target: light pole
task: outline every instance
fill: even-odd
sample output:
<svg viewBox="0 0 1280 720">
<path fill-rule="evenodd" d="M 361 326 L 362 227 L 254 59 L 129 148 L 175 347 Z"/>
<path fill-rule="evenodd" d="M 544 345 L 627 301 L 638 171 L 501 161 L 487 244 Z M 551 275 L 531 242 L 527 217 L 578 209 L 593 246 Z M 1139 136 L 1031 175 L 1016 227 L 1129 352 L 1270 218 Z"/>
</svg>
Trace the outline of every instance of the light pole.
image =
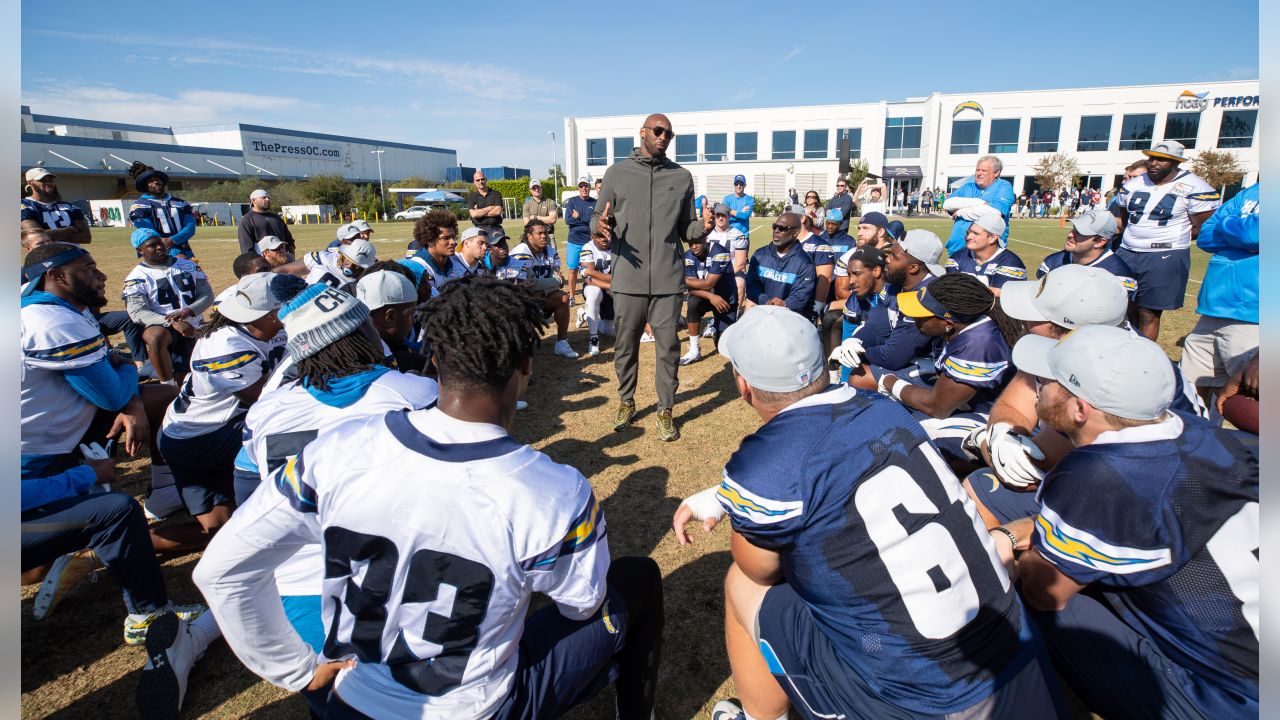
<svg viewBox="0 0 1280 720">
<path fill-rule="evenodd" d="M 380 193 L 380 217 L 382 221 L 386 222 L 385 201 L 385 186 L 383 180 L 383 176 L 381 162 L 381 155 L 386 151 L 382 149 L 371 150 L 371 154 L 375 154 L 377 160 L 379 177 Z"/>
<path fill-rule="evenodd" d="M 558 209 L 560 205 L 560 198 L 558 184 L 558 177 L 556 156 L 555 135 L 555 131 L 547 131 L 551 138 L 551 143 L 553 159 L 552 171 L 553 175 L 553 182 L 555 190 L 554 200 Z"/>
</svg>

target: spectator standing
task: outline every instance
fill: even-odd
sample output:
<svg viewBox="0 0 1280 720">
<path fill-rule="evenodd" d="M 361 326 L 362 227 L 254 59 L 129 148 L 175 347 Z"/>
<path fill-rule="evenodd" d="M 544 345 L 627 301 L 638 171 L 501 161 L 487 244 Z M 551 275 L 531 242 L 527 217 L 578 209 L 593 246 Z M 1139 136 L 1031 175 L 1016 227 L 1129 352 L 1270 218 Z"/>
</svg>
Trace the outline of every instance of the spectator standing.
<svg viewBox="0 0 1280 720">
<path fill-rule="evenodd" d="M 869 176 L 860 183 L 854 195 L 858 204 L 858 211 L 864 215 L 875 211 L 884 214 L 889 212 L 885 202 L 889 189 L 881 182 L 877 181 L 873 182 L 873 177 Z"/>
<path fill-rule="evenodd" d="M 790 204 L 795 205 L 799 204 L 799 196 L 795 188 L 791 188 L 789 192 L 789 196 Z"/>
<path fill-rule="evenodd" d="M 286 222 L 279 214 L 271 211 L 271 197 L 265 189 L 256 189 L 251 193 L 249 200 L 251 209 L 243 215 L 237 228 L 237 235 L 241 253 L 254 252 L 259 242 L 270 235 L 283 241 L 289 248 L 291 252 L 295 249 L 295 242 Z"/>
<path fill-rule="evenodd" d="M 528 186 L 532 196 L 524 201 L 522 208 L 522 221 L 526 223 L 535 218 L 546 224 L 549 241 L 554 244 L 554 237 L 555 225 L 559 218 L 558 199 L 544 198 L 543 189 L 539 180 L 533 179 Z"/>
<path fill-rule="evenodd" d="M 568 295 L 571 303 L 576 295 L 581 253 L 585 245 L 591 242 L 590 224 L 591 216 L 595 209 L 596 201 L 590 194 L 590 180 L 584 176 L 578 179 L 577 187 L 578 195 L 569 199 L 565 204 L 564 213 L 568 231 L 565 259 L 567 274 Z"/>
<path fill-rule="evenodd" d="M 733 193 L 725 196 L 722 202 L 730 209 L 730 225 L 749 238 L 750 228 L 750 221 L 753 211 L 755 200 L 752 196 L 745 193 L 746 179 L 744 175 L 739 174 L 733 178 L 734 188 Z"/>
<path fill-rule="evenodd" d="M 1182 308 L 1190 270 L 1190 245 L 1196 239 L 1202 225 L 1222 203 L 1219 192 L 1199 177 L 1178 167 L 1186 160 L 1184 145 L 1175 141 L 1165 139 L 1142 153 L 1148 157 L 1147 172 L 1126 182 L 1116 202 L 1126 213 L 1118 218 L 1122 234 L 1121 248 L 1116 252 L 1134 271 L 1138 287 L 1135 313 L 1131 313 L 1140 332 L 1153 341 L 1158 338 L 1162 311 Z"/>
<path fill-rule="evenodd" d="M 170 195 L 167 191 L 169 180 L 168 174 L 136 161 L 127 172 L 133 177 L 135 190 L 142 195 L 130 206 L 129 220 L 136 229 L 150 229 L 165 239 L 169 256 L 191 259 L 195 256 L 188 243 L 197 230 L 193 209 L 187 201 Z"/>
<path fill-rule="evenodd" d="M 469 213 L 474 226 L 486 229 L 500 227 L 503 219 L 503 197 L 499 191 L 489 188 L 483 171 L 477 170 L 473 177 L 475 190 L 468 197 Z"/>
<path fill-rule="evenodd" d="M 655 384 L 658 397 L 657 423 L 660 439 L 671 442 L 680 436 L 673 419 L 679 350 L 678 320 L 685 290 L 683 259 L 686 243 L 706 236 L 714 220 L 705 210 L 700 221 L 693 212 L 694 183 L 691 173 L 667 157 L 666 151 L 675 136 L 670 120 L 663 114 L 650 114 L 640 129 L 641 144 L 627 159 L 609 166 L 592 221 L 598 234 L 610 236 L 614 262 L 611 280 L 616 316 L 615 368 L 618 376 L 620 403 L 615 420 L 615 431 L 629 427 L 636 411 L 634 397 L 638 368 L 638 345 L 646 323 L 650 324 L 655 340 Z"/>
<path fill-rule="evenodd" d="M 933 192 L 927 188 L 921 192 L 921 200 L 920 207 L 923 214 L 928 215 L 932 215 L 933 203 Z"/>
<path fill-rule="evenodd" d="M 826 211 L 821 202 L 820 197 L 816 190 L 811 190 L 806 193 L 804 201 L 804 215 L 810 219 L 813 227 L 819 229 L 825 227 L 825 221 Z"/>
<path fill-rule="evenodd" d="M 1240 191 L 1216 211 L 1202 226 L 1196 242 L 1199 249 L 1212 253 L 1198 297 L 1197 313 L 1201 316 L 1185 341 L 1180 365 L 1185 378 L 1194 383 L 1208 406 L 1211 395 L 1219 394 L 1230 376 L 1241 375 L 1246 363 L 1256 354 L 1259 344 L 1259 312 L 1260 182 Z"/>
<path fill-rule="evenodd" d="M 953 216 L 953 228 L 945 246 L 949 254 L 954 254 L 964 247 L 968 230 L 974 219 L 983 207 L 995 208 L 1006 223 L 1006 228 L 1001 237 L 1000 246 L 1007 246 L 1010 214 L 1014 199 L 1013 187 L 1009 182 L 1000 178 L 1003 167 L 1001 160 L 993 155 L 985 155 L 977 161 L 973 178 L 959 186 L 943 206 Z"/>
<path fill-rule="evenodd" d="M 920 196 L 919 190 L 913 189 L 910 193 L 908 203 L 908 216 L 912 216 L 917 212 L 919 204 Z"/>
<path fill-rule="evenodd" d="M 26 172 L 25 177 L 30 196 L 21 199 L 20 226 L 23 231 L 44 230 L 51 242 L 69 242 L 79 244 L 91 243 L 91 231 L 88 220 L 81 208 L 62 199 L 56 184 L 57 176 L 44 168 L 36 167 Z"/>
<path fill-rule="evenodd" d="M 854 201 L 845 178 L 837 178 L 836 193 L 827 203 L 826 207 L 829 215 L 831 210 L 839 210 L 841 219 L 838 232 L 847 233 L 853 212 Z"/>
</svg>

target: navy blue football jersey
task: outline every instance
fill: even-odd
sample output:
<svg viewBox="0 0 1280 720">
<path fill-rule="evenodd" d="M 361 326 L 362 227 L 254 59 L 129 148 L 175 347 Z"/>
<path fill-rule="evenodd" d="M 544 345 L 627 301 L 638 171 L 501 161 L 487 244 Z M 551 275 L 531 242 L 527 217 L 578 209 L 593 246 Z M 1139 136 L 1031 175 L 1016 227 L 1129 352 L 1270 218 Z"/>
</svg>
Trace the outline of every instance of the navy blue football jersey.
<svg viewBox="0 0 1280 720">
<path fill-rule="evenodd" d="M 854 335 L 864 343 L 868 363 L 890 371 L 902 370 L 920 357 L 934 354 L 936 344 L 935 339 L 924 335 L 918 330 L 912 318 L 901 315 L 898 309 L 897 296 L 902 290 L 901 285 L 887 284 L 884 289 L 885 301 L 868 311 L 863 322 Z M 915 289 L 926 286 L 937 277 L 928 274 Z"/>
<path fill-rule="evenodd" d="M 163 237 L 169 238 L 180 232 L 193 215 L 193 209 L 186 200 L 168 195 L 160 198 L 149 195 L 143 195 L 132 202 L 129 216 L 135 227 L 147 227 L 153 229 Z"/>
<path fill-rule="evenodd" d="M 1166 422 L 1102 434 L 1094 443 L 1070 451 L 1044 479 L 1033 544 L 1041 555 L 1072 580 L 1104 589 L 1123 620 L 1158 647 L 1162 654 L 1203 681 L 1257 700 L 1259 637 L 1259 479 L 1257 459 L 1229 433 L 1193 416 L 1171 412 Z M 1240 709 L 1205 706 L 1205 717 L 1235 717 Z"/>
<path fill-rule="evenodd" d="M 831 236 L 824 232 L 814 236 L 822 247 L 822 252 L 814 256 L 815 265 L 833 264 L 847 252 L 856 246 L 856 240 L 845 232 L 839 232 Z"/>
<path fill-rule="evenodd" d="M 812 611 L 813 621 L 860 677 L 883 699 L 918 712 L 942 714 L 966 708 L 991 693 L 995 679 L 1023 664 L 1035 649 L 1019 600 L 990 538 L 965 491 L 907 410 L 894 401 L 844 385 L 794 403 L 745 439 L 726 465 L 718 497 L 737 532 L 754 545 L 780 553 L 784 578 Z"/>
<path fill-rule="evenodd" d="M 1124 260 L 1110 250 L 1106 250 L 1095 260 L 1085 266 L 1090 267 L 1099 267 L 1113 274 L 1123 283 L 1131 301 L 1136 297 L 1137 283 L 1132 270 Z M 1065 250 L 1048 255 L 1037 268 L 1037 278 L 1041 277 L 1055 269 L 1064 265 L 1073 264 L 1074 258 L 1070 252 Z"/>
<path fill-rule="evenodd" d="M 61 229 L 70 227 L 76 222 L 86 220 L 84 212 L 78 207 L 70 203 L 60 200 L 50 203 L 42 203 L 29 197 L 21 199 L 20 210 L 20 221 L 34 220 L 43 228 L 48 230 Z"/>
<path fill-rule="evenodd" d="M 971 275 L 992 288 L 1000 288 L 1005 282 L 1027 280 L 1027 274 L 1024 262 L 1013 252 L 1007 248 L 1000 249 L 985 262 L 980 262 L 975 258 L 970 250 L 966 247 L 949 257 L 945 265 L 947 272 L 959 272 Z"/>
<path fill-rule="evenodd" d="M 935 366 L 939 377 L 945 376 L 958 383 L 972 387 L 977 391 L 968 404 L 968 411 L 988 413 L 995 401 L 1013 376 L 1014 369 L 1011 363 L 1011 349 L 996 324 L 988 318 L 982 318 L 966 327 L 939 348 L 934 355 Z"/>
<path fill-rule="evenodd" d="M 738 301 L 737 285 L 734 276 L 731 252 L 719 243 L 711 243 L 705 259 L 699 259 L 690 249 L 684 252 L 684 277 L 704 279 L 710 275 L 719 275 L 718 279 L 711 291 L 732 305 L 736 305 Z"/>
</svg>

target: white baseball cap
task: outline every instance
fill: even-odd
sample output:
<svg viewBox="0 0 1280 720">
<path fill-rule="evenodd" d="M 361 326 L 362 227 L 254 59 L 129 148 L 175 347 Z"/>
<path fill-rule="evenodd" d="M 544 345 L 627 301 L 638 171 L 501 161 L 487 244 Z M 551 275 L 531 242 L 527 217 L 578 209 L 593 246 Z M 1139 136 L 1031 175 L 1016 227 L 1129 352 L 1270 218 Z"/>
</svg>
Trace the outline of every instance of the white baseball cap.
<svg viewBox="0 0 1280 720">
<path fill-rule="evenodd" d="M 586 176 L 582 176 L 578 178 L 577 183 L 578 186 L 585 185 L 590 185 L 591 183 L 590 178 Z"/>
<path fill-rule="evenodd" d="M 1079 235 L 1084 237 L 1099 236 L 1110 240 L 1118 230 L 1115 215 L 1103 208 L 1096 207 L 1070 220 L 1074 230 Z"/>
<path fill-rule="evenodd" d="M 1032 335 L 1023 336 L 1014 347 L 1012 358 L 1017 368 L 1032 375 L 1057 381 L 1069 392 L 1101 410 L 1127 419 L 1152 420 L 1161 417 L 1170 404 L 1174 394 L 1175 377 L 1170 360 L 1161 347 L 1153 342 L 1119 327 L 1094 325 L 1079 328 L 1060 340 Z"/>
<path fill-rule="evenodd" d="M 264 189 L 259 188 L 254 190 L 250 195 L 250 200 L 256 199 L 262 197 L 269 197 L 269 193 Z"/>
<path fill-rule="evenodd" d="M 217 312 L 233 322 L 242 323 L 251 322 L 280 307 L 283 302 L 272 291 L 271 286 L 273 279 L 283 277 L 278 274 L 270 272 L 247 274 L 237 282 L 236 291 L 218 304 Z"/>
<path fill-rule="evenodd" d="M 269 250 L 275 250 L 283 247 L 287 247 L 287 243 L 278 237 L 273 235 L 267 235 L 257 242 L 256 247 L 259 254 Z"/>
<path fill-rule="evenodd" d="M 535 187 L 541 188 L 541 184 L 539 180 L 534 179 L 529 182 L 529 188 L 531 189 Z"/>
<path fill-rule="evenodd" d="M 1128 307 L 1128 294 L 1121 279 L 1102 268 L 1068 264 L 1054 269 L 1036 281 L 1009 281 L 1001 287 L 1000 304 L 1003 311 L 1012 318 L 1034 322 L 1047 321 L 1066 328 L 1075 328 L 1090 325 L 1118 326 L 1124 321 Z"/>
<path fill-rule="evenodd" d="M 367 232 L 372 231 L 372 229 L 368 222 L 362 219 L 358 219 L 351 222 L 350 225 L 356 232 Z"/>
<path fill-rule="evenodd" d="M 761 305 L 752 308 L 724 332 L 718 347 L 720 354 L 728 358 L 736 371 L 754 388 L 771 392 L 791 392 L 808 386 L 822 373 L 826 372 L 825 359 L 817 330 L 813 323 L 785 307 Z"/>
<path fill-rule="evenodd" d="M 897 243 L 902 250 L 917 260 L 925 264 L 931 274 L 941 277 L 946 271 L 940 263 L 943 248 L 943 244 L 936 234 L 930 231 L 922 229 L 913 229 L 907 231 L 903 237 Z"/>
<path fill-rule="evenodd" d="M 459 243 L 463 242 L 477 236 L 484 236 L 487 244 L 489 241 L 489 234 L 485 229 L 478 227 L 471 227 L 464 230 L 459 240 Z"/>
<path fill-rule="evenodd" d="M 355 238 L 360 232 L 349 223 L 339 226 L 336 232 L 336 238 L 340 241 Z"/>
<path fill-rule="evenodd" d="M 356 295 L 371 311 L 385 306 L 418 302 L 418 294 L 412 282 L 402 274 L 394 271 L 381 270 L 362 277 L 357 284 Z"/>
<path fill-rule="evenodd" d="M 993 208 L 990 209 L 979 212 L 972 222 L 990 233 L 998 236 L 1002 236 L 1008 226 L 999 212 Z"/>
<path fill-rule="evenodd" d="M 1174 140 L 1161 140 L 1148 149 L 1141 152 L 1148 157 L 1156 157 L 1175 160 L 1180 163 L 1186 160 L 1185 153 L 1185 146 L 1181 143 Z"/>
<path fill-rule="evenodd" d="M 25 180 L 28 182 L 37 181 L 47 177 L 56 177 L 56 175 L 43 167 L 34 167 L 25 172 Z"/>
<path fill-rule="evenodd" d="M 374 264 L 377 260 L 376 250 L 369 241 L 361 238 L 357 238 L 350 243 L 341 246 L 340 251 L 342 255 L 362 268 L 367 268 Z"/>
</svg>

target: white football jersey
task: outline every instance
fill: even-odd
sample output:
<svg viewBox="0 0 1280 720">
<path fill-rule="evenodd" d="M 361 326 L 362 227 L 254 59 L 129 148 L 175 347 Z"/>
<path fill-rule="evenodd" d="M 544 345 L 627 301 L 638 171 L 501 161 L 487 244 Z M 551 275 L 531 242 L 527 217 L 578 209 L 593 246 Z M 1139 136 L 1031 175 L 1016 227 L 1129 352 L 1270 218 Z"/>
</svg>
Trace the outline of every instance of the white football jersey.
<svg viewBox="0 0 1280 720">
<path fill-rule="evenodd" d="M 583 246 L 580 255 L 580 267 L 584 268 L 589 267 L 593 270 L 605 274 L 612 274 L 613 254 L 610 250 L 603 250 L 596 246 L 593 241 Z M 590 283 L 590 277 L 585 282 Z"/>
<path fill-rule="evenodd" d="M 339 249 L 324 249 L 307 253 L 303 258 L 304 263 L 309 271 L 305 279 L 308 284 L 315 284 L 322 283 L 354 295 L 355 279 L 344 270 L 338 263 L 338 259 L 341 255 Z"/>
<path fill-rule="evenodd" d="M 260 397 L 245 417 L 244 444 L 249 457 L 255 464 L 264 483 L 268 482 L 268 475 L 283 465 L 319 434 L 349 420 L 404 409 L 422 409 L 435 404 L 439 388 L 433 379 L 388 370 L 373 381 L 360 399 L 347 406 L 337 407 L 321 402 L 299 383 L 290 383 Z M 276 570 L 276 584 L 281 595 L 319 595 L 324 574 L 322 553 L 318 543 L 303 547 Z"/>
<path fill-rule="evenodd" d="M 749 249 L 749 239 L 746 235 L 736 228 L 731 226 L 723 231 L 714 228 L 708 232 L 706 237 L 708 242 L 718 243 L 732 252 L 738 250 L 745 250 Z"/>
<path fill-rule="evenodd" d="M 488 718 L 512 689 L 526 613 L 532 592 L 547 593 L 567 618 L 588 619 L 604 600 L 609 559 L 604 518 L 587 480 L 576 471 L 517 441 L 498 426 L 457 420 L 435 409 L 386 414 L 345 423 L 321 435 L 269 479 L 269 484 L 242 505 L 203 556 L 195 577 L 237 655 L 256 673 L 291 690 L 304 684 L 317 660 L 288 624 L 273 593 L 262 593 L 261 570 L 293 547 L 322 540 L 324 553 L 323 616 L 328 633 L 321 660 L 356 656 L 356 667 L 340 672 L 334 687 L 348 705 L 372 717 Z"/>
<path fill-rule="evenodd" d="M 190 305 L 197 297 L 197 280 L 207 280 L 205 273 L 192 261 L 182 258 L 169 258 L 170 264 L 160 267 L 156 267 L 141 263 L 134 267 L 125 278 L 122 299 L 137 295 L 146 298 L 149 310 L 165 316 Z M 194 327 L 200 327 L 201 319 L 198 315 L 186 321 Z"/>
<path fill-rule="evenodd" d="M 1154 184 L 1146 174 L 1131 179 L 1125 183 L 1117 199 L 1117 206 L 1128 213 L 1121 246 L 1136 252 L 1157 252 L 1190 248 L 1192 224 L 1189 215 L 1213 210 L 1221 205 L 1220 193 L 1201 178 L 1185 170 L 1177 170 L 1173 180 L 1161 185 Z"/>
<path fill-rule="evenodd" d="M 22 339 L 21 390 L 21 453 L 39 455 L 63 454 L 74 450 L 95 416 L 97 408 L 73 389 L 63 376 L 63 372 L 87 367 L 102 360 L 108 351 L 106 341 L 98 324 L 89 311 L 79 312 L 65 305 L 49 303 L 34 303 L 21 308 L 20 314 Z"/>
<path fill-rule="evenodd" d="M 527 243 L 520 243 L 510 250 L 509 265 L 522 271 L 525 277 L 532 279 L 552 277 L 559 269 L 559 260 L 554 245 L 548 243 L 544 253 L 540 255 L 535 253 Z"/>
<path fill-rule="evenodd" d="M 287 338 L 282 330 L 270 341 L 260 341 L 239 326 L 232 325 L 221 328 L 212 334 L 197 341 L 192 353 L 191 368 L 177 396 L 167 409 L 161 428 L 169 436 L 175 438 L 192 438 L 211 432 L 247 413 L 248 406 L 234 394 L 251 386 L 269 373 L 282 356 Z"/>
</svg>

